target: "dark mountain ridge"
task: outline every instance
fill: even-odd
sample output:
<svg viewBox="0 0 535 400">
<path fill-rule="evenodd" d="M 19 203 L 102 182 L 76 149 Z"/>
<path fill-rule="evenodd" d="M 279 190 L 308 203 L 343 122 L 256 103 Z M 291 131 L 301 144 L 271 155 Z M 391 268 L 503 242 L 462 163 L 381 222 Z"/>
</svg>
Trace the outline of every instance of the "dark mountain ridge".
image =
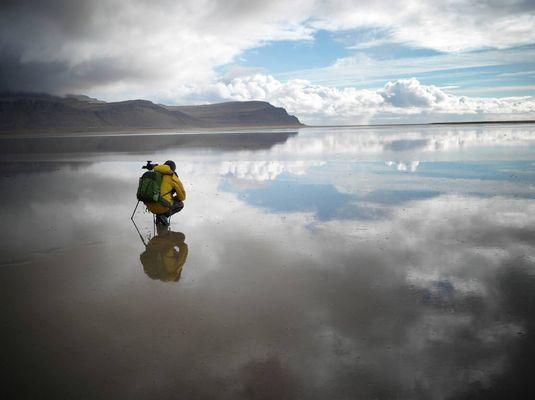
<svg viewBox="0 0 535 400">
<path fill-rule="evenodd" d="M 167 109 L 184 113 L 212 125 L 227 126 L 238 126 L 243 125 L 247 126 L 262 125 L 281 125 L 281 123 L 289 125 L 299 125 L 301 124 L 297 118 L 288 114 L 285 109 L 272 106 L 270 103 L 261 101 L 247 101 L 243 102 L 235 101 L 222 103 L 204 105 L 188 106 L 165 106 Z"/>
<path fill-rule="evenodd" d="M 302 125 L 296 117 L 290 115 L 282 108 L 275 107 L 269 103 L 260 101 L 234 102 L 195 106 L 168 106 L 155 104 L 146 100 L 132 100 L 108 103 L 82 95 L 61 97 L 45 94 L 5 93 L 0 95 L 0 131 L 4 131 L 73 129 L 77 130 L 164 129 L 236 127 L 283 126 L 298 126 Z"/>
</svg>

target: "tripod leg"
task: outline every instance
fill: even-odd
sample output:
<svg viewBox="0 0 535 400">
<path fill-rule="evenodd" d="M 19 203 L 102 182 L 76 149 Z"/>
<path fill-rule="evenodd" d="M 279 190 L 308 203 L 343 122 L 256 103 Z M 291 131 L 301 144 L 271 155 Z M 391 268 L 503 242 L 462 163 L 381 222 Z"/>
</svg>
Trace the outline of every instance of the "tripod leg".
<svg viewBox="0 0 535 400">
<path fill-rule="evenodd" d="M 136 224 L 134 220 L 132 219 L 133 224 L 141 240 L 145 247 L 147 246 L 147 244 L 144 239 Z"/>
<path fill-rule="evenodd" d="M 132 214 L 131 218 L 132 222 L 136 211 L 139 204 L 139 200 L 136 205 Z"/>
</svg>

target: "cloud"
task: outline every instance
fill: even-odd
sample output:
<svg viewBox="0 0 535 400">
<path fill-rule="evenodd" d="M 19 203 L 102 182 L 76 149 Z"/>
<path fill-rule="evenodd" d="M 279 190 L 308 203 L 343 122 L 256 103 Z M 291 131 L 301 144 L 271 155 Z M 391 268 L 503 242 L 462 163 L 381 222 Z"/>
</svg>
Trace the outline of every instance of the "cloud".
<svg viewBox="0 0 535 400">
<path fill-rule="evenodd" d="M 383 85 L 386 81 L 411 76 L 423 76 L 427 79 L 438 79 L 442 81 L 459 83 L 464 79 L 472 77 L 473 79 L 482 78 L 480 68 L 497 67 L 502 67 L 512 63 L 530 65 L 535 57 L 535 48 L 531 46 L 504 49 L 491 49 L 468 52 L 434 53 L 428 55 L 406 56 L 398 58 L 392 57 L 389 52 L 381 56 L 359 51 L 348 56 L 337 59 L 334 63 L 325 67 L 304 69 L 277 74 L 277 78 L 286 80 L 296 78 L 308 80 L 318 84 L 341 87 L 348 86 L 358 86 L 373 87 L 373 85 Z M 499 75 L 496 77 L 502 79 L 507 77 Z M 405 49 L 410 52 L 410 47 Z M 476 87 L 471 90 L 480 89 Z"/>
<path fill-rule="evenodd" d="M 413 79 L 403 79 L 392 82 L 388 82 L 380 93 L 386 103 L 390 104 L 395 107 L 418 107 L 427 108 L 443 102 L 447 100 L 447 94 L 440 89 L 434 86 L 423 86 L 416 79 L 412 78 Z"/>
<path fill-rule="evenodd" d="M 61 93 L 72 91 L 88 91 L 110 98 L 164 94 L 168 89 L 187 83 L 203 82 L 213 78 L 215 66 L 229 64 L 235 57 L 245 50 L 273 40 L 290 40 L 309 39 L 312 31 L 301 23 L 301 17 L 297 10 L 301 6 L 300 1 L 290 4 L 236 1 L 225 4 L 213 1 L 162 1 L 157 4 L 140 1 L 121 2 L 107 1 L 84 2 L 47 0 L 37 4 L 27 1 L 3 2 L 0 11 L 0 48 L 2 52 L 0 87 L 10 89 L 43 90 Z"/>
<path fill-rule="evenodd" d="M 271 41 L 286 40 L 311 40 L 319 28 L 334 31 L 376 28 L 378 37 L 370 40 L 399 43 L 449 52 L 465 51 L 470 49 L 515 47 L 535 42 L 535 20 L 532 1 L 517 1 L 506 4 L 473 0 L 467 1 L 393 3 L 385 0 L 366 3 L 344 0 L 319 1 L 311 0 L 265 2 L 257 0 L 234 0 L 229 2 L 186 0 L 180 2 L 165 0 L 159 2 L 102 0 L 89 2 L 85 1 L 47 0 L 37 2 L 21 1 L 3 1 L 0 7 L 0 49 L 2 56 L 0 67 L 0 89 L 46 91 L 57 93 L 82 92 L 107 99 L 123 99 L 129 97 L 172 98 L 181 87 L 215 81 L 217 67 L 233 63 L 245 50 L 260 47 Z M 322 102 L 306 96 L 318 107 Z M 339 94 L 351 97 L 351 91 Z M 374 96 L 363 101 L 376 101 Z"/>
<path fill-rule="evenodd" d="M 325 165 L 325 161 L 306 161 L 302 160 L 296 161 L 244 161 L 226 161 L 222 163 L 220 173 L 222 175 L 239 179 L 249 180 L 264 181 L 274 180 L 280 175 L 285 172 L 295 175 L 304 175 L 309 167 Z"/>
<path fill-rule="evenodd" d="M 416 171 L 418 166 L 419 166 L 419 161 L 414 160 L 416 161 L 407 161 L 409 162 L 401 161 L 398 162 L 394 161 L 389 161 L 385 162 L 385 165 L 389 167 L 393 167 L 399 171 L 407 171 L 414 172 Z"/>
<path fill-rule="evenodd" d="M 504 48 L 534 43 L 535 39 L 533 28 L 535 24 L 534 5 L 530 0 L 521 1 L 499 2 L 475 0 L 461 1 L 449 0 L 440 2 L 414 1 L 409 3 L 381 1 L 357 5 L 353 2 L 345 0 L 324 2 L 319 8 L 321 16 L 312 24 L 319 28 L 333 30 L 351 29 L 362 27 L 383 28 L 377 31 L 377 37 L 369 40 L 372 44 L 394 42 L 401 43 L 448 52 L 464 51 L 472 49 L 491 48 Z M 359 43 L 357 47 L 365 47 L 367 43 Z"/>
<path fill-rule="evenodd" d="M 474 98 L 450 94 L 433 85 L 422 85 L 416 78 L 402 79 L 387 83 L 384 87 L 378 90 L 357 89 L 353 87 L 339 88 L 313 84 L 305 80 L 294 79 L 282 82 L 269 75 L 258 74 L 253 76 L 236 78 L 227 83 L 221 82 L 205 86 L 205 97 L 217 100 L 263 100 L 284 108 L 290 113 L 296 115 L 306 123 L 355 123 L 382 122 L 402 115 L 406 121 L 422 121 L 426 122 L 449 119 L 454 115 L 466 120 L 526 118 L 535 116 L 535 100 L 531 97 L 489 98 Z"/>
</svg>

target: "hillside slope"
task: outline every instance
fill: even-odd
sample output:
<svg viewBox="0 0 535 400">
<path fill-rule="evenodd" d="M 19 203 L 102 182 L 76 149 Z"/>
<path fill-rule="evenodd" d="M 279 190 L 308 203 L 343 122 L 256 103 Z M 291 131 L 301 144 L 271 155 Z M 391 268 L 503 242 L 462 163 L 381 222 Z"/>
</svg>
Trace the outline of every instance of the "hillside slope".
<svg viewBox="0 0 535 400">
<path fill-rule="evenodd" d="M 263 125 L 267 126 L 274 125 L 299 125 L 301 124 L 296 117 L 288 114 L 284 108 L 275 107 L 268 102 L 256 101 L 249 101 L 245 102 L 230 102 L 206 105 L 188 106 L 166 107 L 169 109 L 180 111 L 213 126 L 242 126 Z"/>
<path fill-rule="evenodd" d="M 91 130 L 152 128 L 157 129 L 231 127 L 250 126 L 297 126 L 302 125 L 297 118 L 288 114 L 283 108 L 277 108 L 266 102 L 234 102 L 197 106 L 172 106 L 158 105 L 146 100 L 133 100 L 107 103 L 84 96 L 59 97 L 42 94 L 1 94 L 0 99 L 0 131 L 5 131 L 66 129 Z"/>
</svg>

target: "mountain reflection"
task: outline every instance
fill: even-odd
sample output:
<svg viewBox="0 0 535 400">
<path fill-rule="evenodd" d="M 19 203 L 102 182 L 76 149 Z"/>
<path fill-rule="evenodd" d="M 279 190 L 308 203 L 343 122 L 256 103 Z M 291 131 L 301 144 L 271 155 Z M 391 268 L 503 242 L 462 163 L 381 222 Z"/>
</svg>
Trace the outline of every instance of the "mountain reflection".
<svg viewBox="0 0 535 400">
<path fill-rule="evenodd" d="M 223 132 L 215 134 L 198 133 L 178 134 L 167 133 L 161 134 L 154 133 L 150 134 L 143 133 L 133 134 L 85 134 L 57 136 L 43 135 L 32 137 L 22 136 L 18 137 L 6 136 L 0 137 L 0 159 L 15 154 L 27 155 L 31 154 L 94 153 L 127 152 L 135 153 L 161 151 L 176 148 L 203 149 L 210 148 L 216 148 L 223 151 L 234 151 L 242 149 L 268 149 L 277 144 L 283 143 L 291 137 L 297 135 L 296 131 L 275 131 L 245 132 Z"/>
<path fill-rule="evenodd" d="M 140 260 L 142 264 L 145 274 L 152 279 L 164 282 L 179 282 L 183 266 L 186 262 L 188 254 L 188 246 L 185 242 L 185 237 L 184 233 L 171 231 L 169 228 L 159 228 L 158 233 L 146 244 L 145 249 L 140 255 Z"/>
</svg>

